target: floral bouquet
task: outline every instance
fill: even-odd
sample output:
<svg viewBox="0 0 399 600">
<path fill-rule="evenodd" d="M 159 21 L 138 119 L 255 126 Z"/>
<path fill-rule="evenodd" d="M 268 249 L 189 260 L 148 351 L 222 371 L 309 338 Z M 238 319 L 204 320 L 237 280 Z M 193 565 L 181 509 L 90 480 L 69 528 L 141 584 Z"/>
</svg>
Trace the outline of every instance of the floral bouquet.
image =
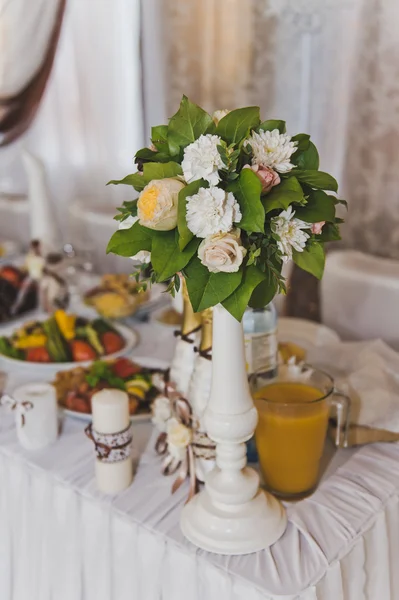
<svg viewBox="0 0 399 600">
<path fill-rule="evenodd" d="M 179 274 L 185 278 L 193 309 L 197 312 L 221 303 L 239 322 L 247 306 L 261 308 L 270 302 L 277 292 L 286 290 L 281 272 L 283 263 L 291 259 L 301 268 L 320 279 L 323 273 L 325 258 L 324 243 L 340 239 L 339 224 L 343 221 L 336 217 L 336 205 L 344 202 L 328 192 L 337 192 L 337 182 L 332 176 L 319 170 L 318 152 L 309 135 L 301 133 L 292 137 L 286 133 L 285 122 L 280 120 L 261 121 L 259 107 L 249 107 L 228 111 L 216 111 L 212 116 L 183 96 L 179 109 L 167 124 L 152 128 L 151 147 L 139 150 L 136 155 L 137 172 L 111 184 L 131 185 L 139 194 L 138 199 L 124 203 L 116 218 L 120 223 L 120 228 L 111 238 L 107 251 L 144 262 L 136 275 L 138 279 L 151 260 L 150 283 L 170 280 L 169 289 L 173 294 L 180 284 Z"/>
</svg>

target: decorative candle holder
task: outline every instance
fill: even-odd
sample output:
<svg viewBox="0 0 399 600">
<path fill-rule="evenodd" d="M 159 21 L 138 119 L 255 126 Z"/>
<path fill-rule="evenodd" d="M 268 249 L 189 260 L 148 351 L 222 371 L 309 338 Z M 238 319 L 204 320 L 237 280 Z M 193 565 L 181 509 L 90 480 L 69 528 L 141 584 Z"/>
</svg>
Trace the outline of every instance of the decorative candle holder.
<svg viewBox="0 0 399 600">
<path fill-rule="evenodd" d="M 190 541 L 207 551 L 228 555 L 252 553 L 270 546 L 284 533 L 287 521 L 283 507 L 273 496 L 259 489 L 259 476 L 254 470 L 246 466 L 246 441 L 252 437 L 258 418 L 249 389 L 245 367 L 244 346 L 242 325 L 229 314 L 220 304 L 214 307 L 213 334 L 213 370 L 211 396 L 205 414 L 206 433 L 216 442 L 216 467 L 206 478 L 205 489 L 191 500 L 182 510 L 181 525 L 182 531 Z"/>
<path fill-rule="evenodd" d="M 107 494 L 115 494 L 129 487 L 133 479 L 133 466 L 131 454 L 132 432 L 129 415 L 128 396 L 123 390 L 109 389 L 104 389 L 93 395 L 92 406 L 93 422 L 85 430 L 86 435 L 94 442 L 96 452 L 95 471 L 97 484 L 100 491 Z"/>
<path fill-rule="evenodd" d="M 182 287 L 183 301 L 183 322 L 181 330 L 175 333 L 179 338 L 177 342 L 170 370 L 170 379 L 174 384 L 179 393 L 186 397 L 188 392 L 191 377 L 193 372 L 196 356 L 194 349 L 200 340 L 201 316 L 193 311 L 188 295 L 186 284 L 183 278 L 181 282 Z"/>
</svg>

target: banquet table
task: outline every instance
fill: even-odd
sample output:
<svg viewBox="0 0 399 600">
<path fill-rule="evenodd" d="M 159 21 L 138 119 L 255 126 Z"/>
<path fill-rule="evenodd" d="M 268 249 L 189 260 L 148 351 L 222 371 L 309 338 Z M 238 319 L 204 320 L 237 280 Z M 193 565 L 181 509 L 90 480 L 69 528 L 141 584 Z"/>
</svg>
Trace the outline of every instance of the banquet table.
<svg viewBox="0 0 399 600">
<path fill-rule="evenodd" d="M 173 476 L 165 477 L 160 472 L 161 460 L 154 451 L 154 434 L 150 423 L 136 424 L 133 429 L 134 449 L 137 465 L 134 481 L 126 491 L 115 496 L 104 496 L 95 487 L 93 446 L 83 433 L 85 423 L 69 417 L 64 418 L 61 435 L 51 447 L 30 453 L 18 445 L 12 416 L 4 408 L 0 410 L 0 600 L 183 600 L 298 600 L 399 600 L 399 445 L 378 444 L 326 454 L 326 469 L 317 491 L 307 499 L 286 505 L 289 523 L 284 536 L 269 549 L 250 555 L 229 557 L 208 553 L 195 547 L 184 538 L 179 527 L 179 514 L 189 492 L 185 484 L 172 496 Z M 153 324 L 137 324 L 141 342 L 132 355 L 170 359 L 173 352 L 173 329 Z M 7 385 L 10 390 L 28 375 L 0 364 L 9 374 Z"/>
</svg>

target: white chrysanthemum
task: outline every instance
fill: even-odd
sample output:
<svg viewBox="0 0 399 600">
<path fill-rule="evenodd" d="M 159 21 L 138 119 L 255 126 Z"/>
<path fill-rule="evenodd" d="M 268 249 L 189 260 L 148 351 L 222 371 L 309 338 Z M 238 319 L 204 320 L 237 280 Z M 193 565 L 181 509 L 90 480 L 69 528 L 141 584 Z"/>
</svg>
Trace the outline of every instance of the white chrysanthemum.
<svg viewBox="0 0 399 600">
<path fill-rule="evenodd" d="M 292 258 L 292 250 L 294 249 L 299 252 L 302 252 L 310 235 L 302 230 L 305 229 L 310 229 L 312 225 L 294 217 L 295 213 L 290 206 L 287 210 L 283 211 L 276 217 L 271 220 L 271 228 L 274 233 L 278 235 L 280 239 L 277 243 L 279 249 L 282 254 L 282 258 L 283 262 L 286 262 Z"/>
<path fill-rule="evenodd" d="M 135 255 L 129 258 L 135 261 L 141 262 L 143 264 L 149 264 L 151 261 L 151 253 L 145 250 L 141 250 Z M 119 222 L 119 230 L 129 229 L 138 221 L 138 217 L 128 216 L 124 221 Z"/>
<path fill-rule="evenodd" d="M 201 179 L 208 181 L 212 185 L 216 185 L 220 180 L 218 169 L 222 169 L 224 165 L 219 153 L 217 147 L 221 142 L 221 137 L 214 135 L 209 134 L 202 135 L 194 142 L 189 145 L 185 148 L 183 160 L 181 165 L 186 182 L 189 183 Z"/>
<path fill-rule="evenodd" d="M 290 171 L 295 166 L 290 162 L 290 158 L 296 150 L 297 142 L 292 142 L 290 136 L 286 134 L 282 134 L 276 129 L 271 132 L 260 130 L 259 133 L 253 132 L 251 136 L 246 140 L 245 145 L 250 144 L 252 148 L 253 152 L 252 164 L 271 168 L 280 173 L 285 173 Z"/>
<path fill-rule="evenodd" d="M 217 187 L 212 187 L 208 188 L 200 188 L 197 194 L 187 198 L 186 218 L 188 227 L 191 232 L 198 237 L 203 238 L 216 233 L 228 233 L 232 228 L 234 223 L 239 223 L 242 217 L 239 205 L 234 195 L 230 192 L 228 193 Z"/>
</svg>

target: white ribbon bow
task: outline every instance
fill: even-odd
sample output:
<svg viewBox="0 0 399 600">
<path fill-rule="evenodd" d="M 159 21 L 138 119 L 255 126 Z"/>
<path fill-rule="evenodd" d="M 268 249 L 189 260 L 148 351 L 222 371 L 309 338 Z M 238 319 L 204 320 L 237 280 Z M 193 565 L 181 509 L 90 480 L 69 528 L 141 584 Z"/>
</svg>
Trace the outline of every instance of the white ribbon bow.
<svg viewBox="0 0 399 600">
<path fill-rule="evenodd" d="M 25 414 L 34 407 L 32 403 L 28 401 L 19 402 L 7 394 L 4 394 L 0 399 L 0 406 L 4 406 L 9 408 L 11 410 L 15 410 L 17 415 L 20 419 L 21 427 L 25 426 Z"/>
</svg>

